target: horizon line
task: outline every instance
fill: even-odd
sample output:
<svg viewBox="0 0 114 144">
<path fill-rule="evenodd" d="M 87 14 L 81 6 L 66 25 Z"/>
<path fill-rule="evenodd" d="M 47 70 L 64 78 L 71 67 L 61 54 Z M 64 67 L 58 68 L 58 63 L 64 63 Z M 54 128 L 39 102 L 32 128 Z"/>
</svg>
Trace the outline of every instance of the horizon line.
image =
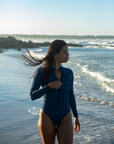
<svg viewBox="0 0 114 144">
<path fill-rule="evenodd" d="M 1 35 L 25 35 L 32 36 L 30 35 L 43 36 L 95 36 L 93 37 L 100 36 L 114 36 L 114 35 L 88 35 L 90 34 L 86 35 L 75 35 L 61 34 L 57 34 L 59 35 L 53 34 L 0 34 Z"/>
</svg>

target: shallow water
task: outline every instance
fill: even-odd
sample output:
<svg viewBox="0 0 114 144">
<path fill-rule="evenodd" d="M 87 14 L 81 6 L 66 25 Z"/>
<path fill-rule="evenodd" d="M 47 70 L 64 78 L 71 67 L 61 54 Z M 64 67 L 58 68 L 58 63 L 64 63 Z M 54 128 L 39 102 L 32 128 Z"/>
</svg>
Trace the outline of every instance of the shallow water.
<svg viewBox="0 0 114 144">
<path fill-rule="evenodd" d="M 81 48 L 75 47 L 70 47 L 69 50 L 70 57 L 68 63 L 62 65 L 65 67 L 68 67 L 72 69 L 74 73 L 74 92 L 75 94 L 81 127 L 80 133 L 76 134 L 74 133 L 74 143 L 86 144 L 84 143 L 91 144 L 95 143 L 97 144 L 101 144 L 103 143 L 110 144 L 114 143 L 114 60 L 113 56 L 114 54 L 114 50 L 110 49 L 102 48 L 89 48 L 85 47 Z M 21 51 L 11 49 L 0 54 L 0 90 L 1 88 L 0 95 L 0 112 L 1 116 L 0 121 L 0 128 L 1 134 L 0 138 L 2 142 L 9 143 L 4 139 L 6 139 L 12 142 L 11 137 L 15 135 L 14 142 L 20 140 L 24 143 L 35 142 L 39 141 L 41 144 L 41 138 L 37 128 L 37 123 L 39 115 L 39 111 L 43 100 L 43 98 L 39 99 L 34 102 L 30 100 L 29 92 L 31 83 L 29 83 L 29 78 L 37 67 L 35 68 L 27 67 L 21 64 L 18 60 L 21 60 Z M 35 55 L 43 56 L 46 54 L 48 47 L 42 47 L 38 49 L 28 49 Z"/>
<path fill-rule="evenodd" d="M 82 48 L 74 47 L 69 47 L 69 51 L 70 57 L 68 63 L 63 64 L 64 67 L 68 67 L 72 69 L 74 73 L 74 91 L 77 103 L 78 113 L 79 111 L 79 117 L 81 125 L 81 130 L 78 134 L 74 134 L 74 144 L 75 142 L 82 143 L 95 143 L 99 144 L 104 143 L 113 143 L 114 139 L 114 86 L 114 59 L 113 54 L 114 56 L 114 50 L 110 49 L 102 48 L 94 48 L 80 47 Z M 47 48 L 46 48 L 41 47 L 39 51 L 35 50 L 30 52 L 35 56 L 42 56 L 46 54 L 47 50 Z M 35 107 L 29 110 L 32 114 L 39 115 L 39 110 L 37 110 L 41 108 Z"/>
</svg>

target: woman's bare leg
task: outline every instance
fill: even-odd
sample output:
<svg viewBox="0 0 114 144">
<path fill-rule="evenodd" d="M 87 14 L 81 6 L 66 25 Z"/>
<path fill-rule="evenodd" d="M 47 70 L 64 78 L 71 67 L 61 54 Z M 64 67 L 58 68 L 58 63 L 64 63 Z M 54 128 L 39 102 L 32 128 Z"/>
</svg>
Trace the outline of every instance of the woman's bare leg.
<svg viewBox="0 0 114 144">
<path fill-rule="evenodd" d="M 38 128 L 42 138 L 43 144 L 55 144 L 55 139 L 56 129 L 53 123 L 49 117 L 41 110 L 40 112 L 40 116 L 38 124 Z"/>
<path fill-rule="evenodd" d="M 58 126 L 57 129 L 57 136 L 59 143 L 60 144 L 72 144 L 73 142 L 73 124 L 72 123 L 71 112 L 69 112 L 61 122 Z"/>
</svg>

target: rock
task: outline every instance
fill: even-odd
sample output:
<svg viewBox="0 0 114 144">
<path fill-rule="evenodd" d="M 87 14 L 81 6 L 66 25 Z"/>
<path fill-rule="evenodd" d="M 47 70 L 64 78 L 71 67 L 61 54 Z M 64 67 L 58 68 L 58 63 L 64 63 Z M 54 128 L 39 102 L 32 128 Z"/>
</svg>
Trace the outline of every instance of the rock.
<svg viewBox="0 0 114 144">
<path fill-rule="evenodd" d="M 16 48 L 20 49 L 21 48 L 36 48 L 40 46 L 49 46 L 50 44 L 50 42 L 38 43 L 33 43 L 32 41 L 26 42 L 21 40 L 17 40 L 17 39 L 11 36 L 10 36 L 6 38 L 2 37 L 0 39 L 0 48 L 7 48 L 5 49 L 12 48 Z M 83 45 L 76 44 L 72 44 L 68 43 L 68 46 L 78 46 L 79 47 Z"/>
<path fill-rule="evenodd" d="M 2 53 L 4 52 L 0 50 L 0 53 Z"/>
<path fill-rule="evenodd" d="M 1 37 L 3 38 L 0 38 L 0 48 L 7 48 L 5 49 L 12 48 L 18 48 L 20 51 L 20 48 L 26 48 L 24 47 L 29 48 L 38 47 L 38 45 L 37 45 L 31 41 L 27 42 L 24 42 L 20 40 L 18 40 L 13 37 L 10 36 L 6 38 Z"/>
</svg>

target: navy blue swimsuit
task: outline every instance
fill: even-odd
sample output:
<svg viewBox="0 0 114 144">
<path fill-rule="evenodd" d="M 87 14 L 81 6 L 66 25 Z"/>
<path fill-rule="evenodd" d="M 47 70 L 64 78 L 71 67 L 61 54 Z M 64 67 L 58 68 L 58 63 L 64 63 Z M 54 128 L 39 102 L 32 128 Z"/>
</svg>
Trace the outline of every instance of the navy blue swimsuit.
<svg viewBox="0 0 114 144">
<path fill-rule="evenodd" d="M 35 100 L 43 96 L 44 98 L 43 102 L 42 107 L 43 112 L 49 116 L 52 121 L 53 121 L 54 125 L 58 125 L 62 120 L 69 112 L 71 107 L 74 117 L 78 116 L 77 108 L 76 107 L 76 103 L 73 90 L 73 84 L 74 78 L 72 70 L 68 68 L 61 66 L 59 69 L 62 73 L 61 81 L 62 83 L 61 87 L 58 89 L 50 88 L 48 84 L 45 84 L 44 76 L 44 72 L 43 68 L 39 68 L 37 73 L 33 80 L 32 87 L 31 85 L 30 95 L 32 100 Z M 52 82 L 53 81 L 57 81 L 57 79 L 55 75 L 55 69 L 56 68 L 52 67 L 50 74 L 48 78 L 48 83 Z M 39 87 L 42 86 L 42 88 Z"/>
</svg>

